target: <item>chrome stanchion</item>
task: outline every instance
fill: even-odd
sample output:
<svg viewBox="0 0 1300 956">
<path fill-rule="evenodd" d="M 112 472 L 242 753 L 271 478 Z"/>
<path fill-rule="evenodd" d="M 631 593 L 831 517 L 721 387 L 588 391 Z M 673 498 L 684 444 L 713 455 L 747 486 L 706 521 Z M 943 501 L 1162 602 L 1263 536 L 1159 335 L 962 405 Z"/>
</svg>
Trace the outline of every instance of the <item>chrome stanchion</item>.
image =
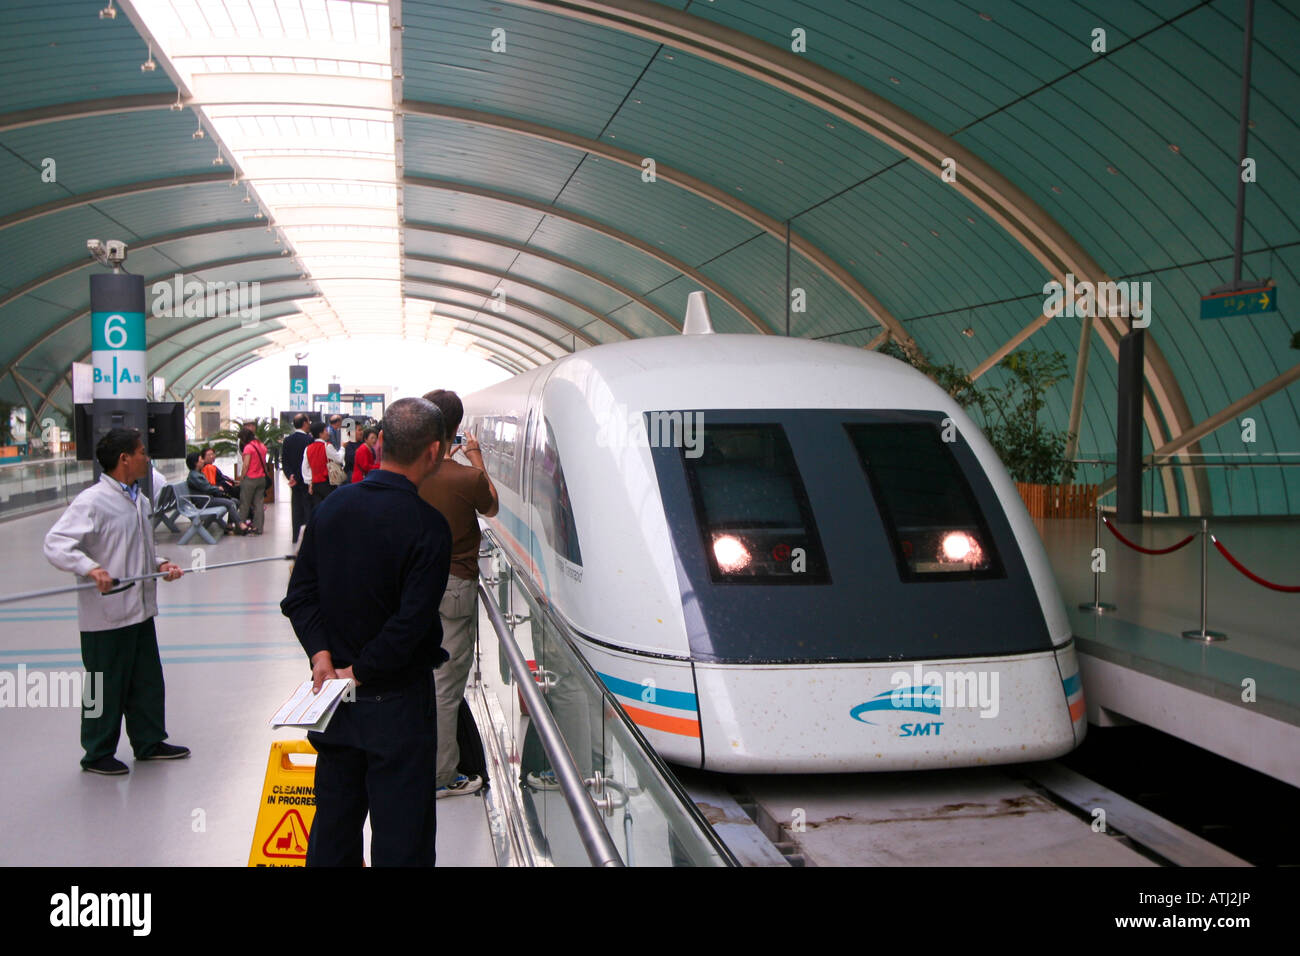
<svg viewBox="0 0 1300 956">
<path fill-rule="evenodd" d="M 1202 539 L 1201 560 L 1201 587 L 1200 626 L 1199 630 L 1182 631 L 1182 637 L 1209 643 L 1228 639 L 1224 632 L 1207 630 L 1208 574 L 1208 524 L 1207 519 L 1203 518 L 1201 532 Z"/>
<path fill-rule="evenodd" d="M 1115 604 L 1100 602 L 1100 570 L 1095 568 L 1093 572 L 1094 580 L 1094 598 L 1093 602 L 1078 605 L 1079 609 L 1100 614 L 1117 609 Z M 1094 537 L 1094 561 L 1097 552 L 1100 548 L 1100 534 L 1101 522 L 1100 503 L 1099 498 L 1094 501 L 1095 522 Z"/>
</svg>

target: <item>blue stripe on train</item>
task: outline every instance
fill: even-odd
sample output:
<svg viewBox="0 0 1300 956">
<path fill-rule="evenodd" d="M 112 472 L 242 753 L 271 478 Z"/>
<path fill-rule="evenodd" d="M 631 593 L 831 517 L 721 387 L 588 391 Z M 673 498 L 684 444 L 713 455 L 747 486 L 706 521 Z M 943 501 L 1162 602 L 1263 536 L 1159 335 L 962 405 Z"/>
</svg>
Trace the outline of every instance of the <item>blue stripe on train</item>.
<svg viewBox="0 0 1300 956">
<path fill-rule="evenodd" d="M 633 682 L 603 673 L 596 672 L 609 690 L 617 695 L 641 702 L 695 713 L 699 711 L 696 694 L 655 687 L 649 700 L 645 695 L 649 685 Z"/>
</svg>

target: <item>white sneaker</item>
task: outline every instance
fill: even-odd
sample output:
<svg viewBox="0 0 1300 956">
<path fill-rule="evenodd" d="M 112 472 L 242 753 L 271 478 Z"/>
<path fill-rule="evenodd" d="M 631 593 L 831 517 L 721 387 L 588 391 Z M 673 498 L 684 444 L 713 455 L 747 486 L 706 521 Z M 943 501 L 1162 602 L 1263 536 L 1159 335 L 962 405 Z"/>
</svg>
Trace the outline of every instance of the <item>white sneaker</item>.
<svg viewBox="0 0 1300 956">
<path fill-rule="evenodd" d="M 482 788 L 482 778 L 477 775 L 468 775 L 460 774 L 451 784 L 437 788 L 435 797 L 439 799 L 451 796 L 474 793 Z"/>
<path fill-rule="evenodd" d="M 553 770 L 547 770 L 539 772 L 531 772 L 526 775 L 525 782 L 528 787 L 540 791 L 554 791 L 562 789 Z"/>
</svg>

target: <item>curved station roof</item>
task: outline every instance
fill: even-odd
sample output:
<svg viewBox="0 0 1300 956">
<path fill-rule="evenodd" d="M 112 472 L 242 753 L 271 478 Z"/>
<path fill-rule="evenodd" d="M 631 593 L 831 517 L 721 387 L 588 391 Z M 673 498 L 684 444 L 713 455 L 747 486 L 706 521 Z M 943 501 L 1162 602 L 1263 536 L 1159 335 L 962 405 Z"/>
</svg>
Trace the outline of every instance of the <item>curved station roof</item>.
<svg viewBox="0 0 1300 956">
<path fill-rule="evenodd" d="M 717 331 L 813 337 L 872 349 L 890 340 L 995 384 L 1006 372 L 996 363 L 1019 346 L 1061 352 L 1075 371 L 1048 394 L 1047 424 L 1060 429 L 1078 421 L 1078 457 L 1113 456 L 1117 350 L 1127 319 L 1048 314 L 1046 282 L 1150 282 L 1145 368 L 1147 452 L 1223 455 L 1300 450 L 1292 308 L 1300 254 L 1299 10 L 1293 2 L 1257 0 L 1255 8 L 1243 273 L 1287 287 L 1274 312 L 1203 321 L 1200 298 L 1232 278 L 1245 0 L 878 2 L 839 0 L 390 0 L 8 0 L 0 10 L 5 81 L 0 97 L 0 399 L 67 414 L 71 364 L 90 352 L 87 238 L 126 240 L 129 269 L 155 281 L 259 282 L 260 320 L 174 311 L 149 317 L 149 365 L 178 399 L 297 343 L 368 333 L 462 346 L 514 372 L 596 344 L 679 332 L 689 292 L 707 290 Z M 1165 469 L 1152 494 L 1172 512 L 1300 513 L 1298 469 Z M 1255 419 L 1257 443 L 1244 446 L 1239 421 Z"/>
</svg>

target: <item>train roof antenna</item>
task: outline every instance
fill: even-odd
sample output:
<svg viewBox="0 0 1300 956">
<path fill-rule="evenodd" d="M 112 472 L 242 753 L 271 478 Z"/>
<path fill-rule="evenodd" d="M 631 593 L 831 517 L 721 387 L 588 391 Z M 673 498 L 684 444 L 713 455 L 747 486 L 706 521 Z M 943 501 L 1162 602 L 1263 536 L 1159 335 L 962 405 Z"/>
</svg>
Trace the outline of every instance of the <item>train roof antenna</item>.
<svg viewBox="0 0 1300 956">
<path fill-rule="evenodd" d="M 714 332 L 709 313 L 706 293 L 700 289 L 689 294 L 684 326 L 682 331 L 684 335 L 710 334 Z"/>
</svg>

